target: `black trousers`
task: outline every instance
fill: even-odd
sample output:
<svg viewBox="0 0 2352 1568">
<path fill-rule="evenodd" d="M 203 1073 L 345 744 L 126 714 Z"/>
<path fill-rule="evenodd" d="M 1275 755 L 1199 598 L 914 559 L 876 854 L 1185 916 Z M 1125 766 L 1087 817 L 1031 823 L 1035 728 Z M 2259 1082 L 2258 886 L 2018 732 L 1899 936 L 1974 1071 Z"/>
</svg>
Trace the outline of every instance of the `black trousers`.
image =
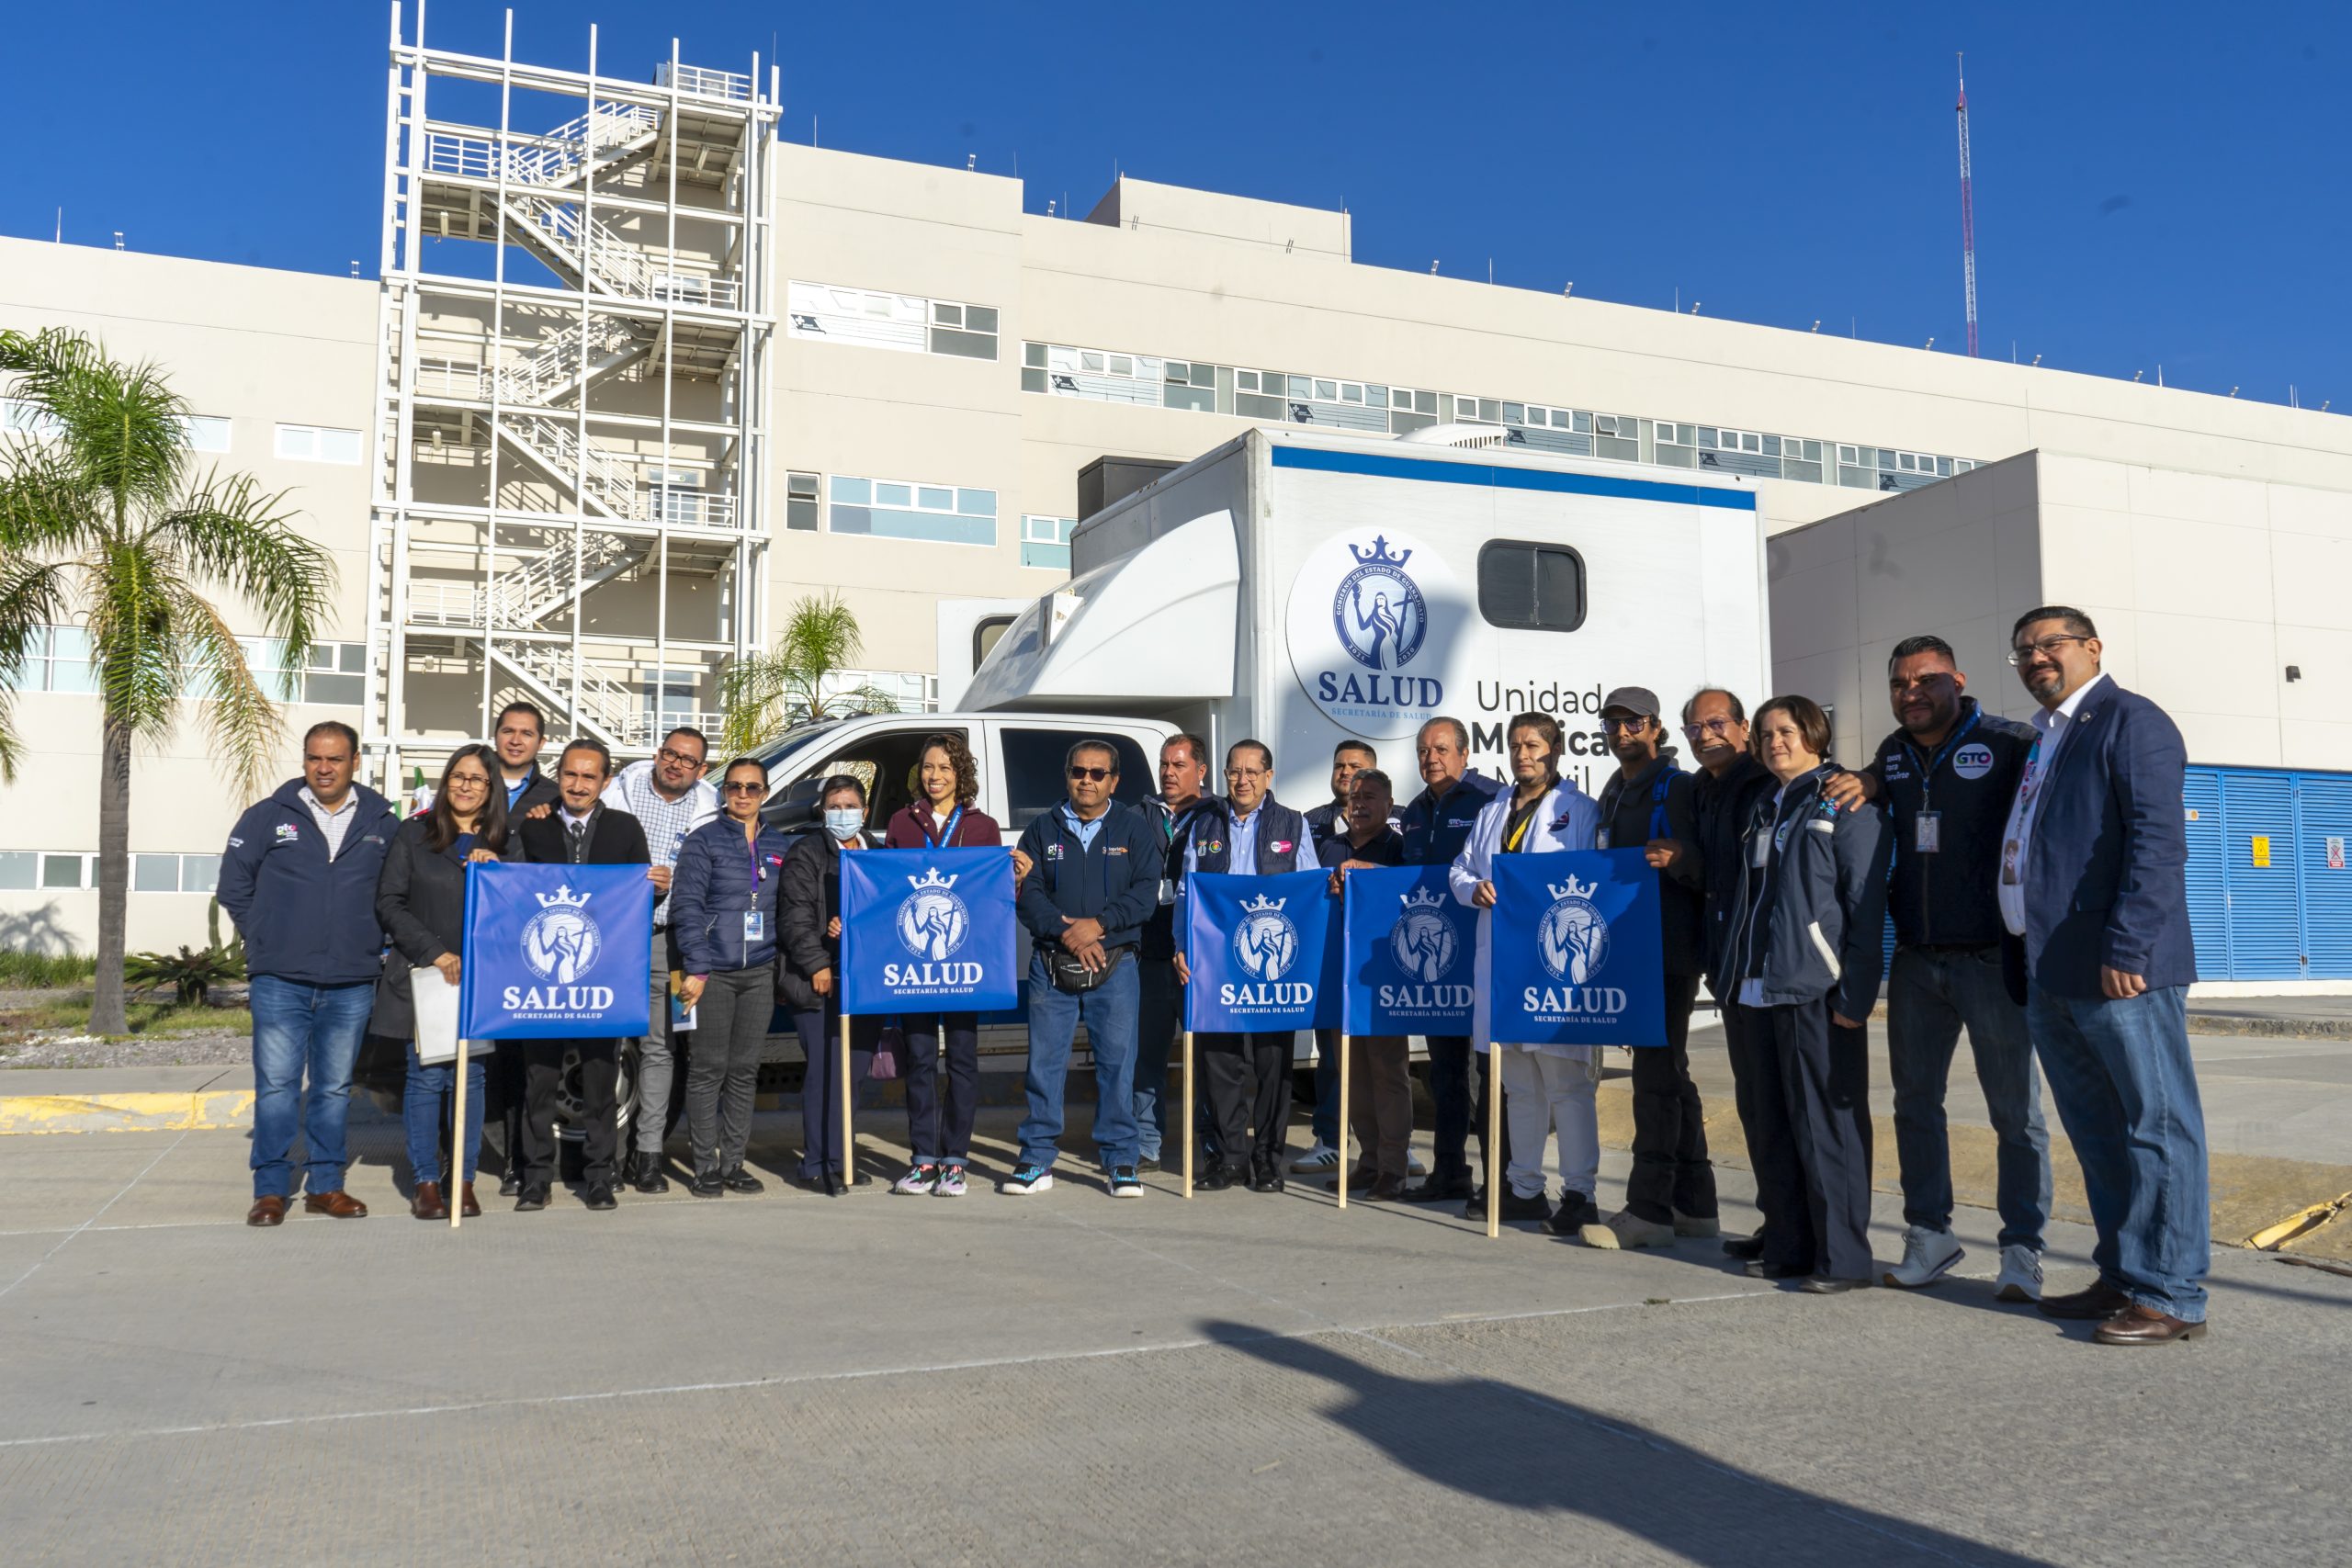
<svg viewBox="0 0 2352 1568">
<path fill-rule="evenodd" d="M 1756 1066 L 1755 1122 L 1749 1133 L 1760 1202 L 1766 1216 L 1764 1261 L 1838 1278 L 1870 1279 L 1875 1271 L 1867 1233 L 1871 1195 L 1871 1138 L 1866 1031 L 1834 1025 L 1826 1000 L 1762 1009 L 1738 1008 Z"/>
<path fill-rule="evenodd" d="M 1219 1157 L 1229 1170 L 1272 1164 L 1283 1158 L 1289 1121 L 1295 1031 L 1238 1033 L 1199 1032 L 1193 1036 Z"/>
<path fill-rule="evenodd" d="M 579 1054 L 582 1105 L 585 1119 L 582 1179 L 588 1183 L 613 1182 L 617 1139 L 616 1091 L 620 1040 L 529 1040 L 519 1043 L 525 1069 L 526 1103 L 522 1131 L 525 1186 L 552 1186 L 559 1148 L 553 1127 L 555 1104 L 567 1051 Z"/>
<path fill-rule="evenodd" d="M 978 1087 L 976 1013 L 910 1016 L 901 1021 L 908 1053 L 905 1092 L 910 1122 L 911 1153 L 916 1163 L 941 1161 L 959 1163 L 967 1161 Z M 939 1052 L 944 1035 L 945 1051 L 944 1102 L 939 1091 Z"/>
<path fill-rule="evenodd" d="M 1467 1143 L 1474 1121 L 1483 1152 L 1487 1123 L 1491 1072 L 1491 1054 L 1474 1052 L 1469 1037 L 1431 1037 L 1427 1039 L 1430 1086 L 1434 1115 L 1432 1179 L 1464 1181 L 1473 1179 L 1467 1160 Z M 1508 1119 L 1503 1122 L 1499 1154 L 1506 1169 L 1510 1158 Z M 1471 1061 L 1476 1059 L 1477 1087 L 1474 1102 L 1471 1089 Z"/>
<path fill-rule="evenodd" d="M 1663 1048 L 1635 1048 L 1632 1053 L 1633 1168 L 1627 1182 L 1625 1208 L 1637 1217 L 1654 1224 L 1671 1224 L 1675 1213 L 1707 1219 L 1716 1215 L 1716 1190 L 1706 1144 L 1702 1103 L 1690 1073 L 1687 1040 L 1699 976 L 1668 975 L 1664 983 L 1668 1045 Z"/>
<path fill-rule="evenodd" d="M 487 1086 L 495 1089 L 502 1102 L 501 1127 L 504 1175 L 519 1179 L 526 1166 L 524 1129 L 526 1122 L 527 1082 L 524 1050 L 518 1047 L 498 1049 L 492 1054 L 487 1070 Z"/>
</svg>

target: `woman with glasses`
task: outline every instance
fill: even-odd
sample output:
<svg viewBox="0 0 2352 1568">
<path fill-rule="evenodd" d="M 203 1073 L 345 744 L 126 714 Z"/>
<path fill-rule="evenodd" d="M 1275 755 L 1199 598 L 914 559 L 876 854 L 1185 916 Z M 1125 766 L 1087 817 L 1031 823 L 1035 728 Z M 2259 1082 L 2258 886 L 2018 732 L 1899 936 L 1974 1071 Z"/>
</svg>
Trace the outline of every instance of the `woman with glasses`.
<svg viewBox="0 0 2352 1568">
<path fill-rule="evenodd" d="M 451 987 L 460 983 L 465 909 L 465 868 L 469 862 L 502 859 L 508 833 L 505 789 L 492 784 L 499 777 L 497 754 L 489 745 L 460 747 L 449 759 L 428 809 L 401 825 L 386 855 L 376 891 L 376 916 L 392 942 L 377 991 L 369 1033 L 408 1042 L 402 1117 L 413 1180 L 411 1212 L 418 1220 L 447 1220 L 442 1149 L 449 1097 L 456 1084 L 455 1064 L 421 1062 L 416 1038 L 412 969 L 435 968 Z M 458 1168 L 460 1214 L 474 1218 L 481 1213 L 473 1189 L 483 1120 L 487 1066 L 492 1043 L 482 1042 L 469 1053 L 467 1069 L 465 1124 L 458 1130 L 451 1162 Z"/>
<path fill-rule="evenodd" d="M 1721 968 L 1755 1074 L 1749 1141 L 1764 1226 L 1761 1256 L 1747 1270 L 1766 1279 L 1804 1279 L 1804 1290 L 1826 1295 L 1870 1284 L 1876 1274 L 1868 1235 L 1871 1204 L 1871 1131 L 1865 1022 L 1876 1002 L 1882 969 L 1886 875 L 1891 840 L 1876 805 L 1840 808 L 1824 795 L 1831 728 L 1823 709 L 1804 696 L 1781 696 L 1757 710 L 1750 744 L 1778 788 L 1757 800 L 1742 833 L 1739 879 Z"/>
<path fill-rule="evenodd" d="M 764 1184 L 743 1168 L 761 1052 L 775 1008 L 780 894 L 789 840 L 760 820 L 767 787 L 765 765 L 754 758 L 738 758 L 723 771 L 720 816 L 688 835 L 679 851 L 670 890 L 670 922 L 684 974 L 679 999 L 695 1014 L 695 1044 L 688 1069 L 685 1108 L 693 1176 L 688 1190 L 695 1197 L 759 1192 Z"/>
<path fill-rule="evenodd" d="M 908 1049 L 906 1096 L 910 1127 L 911 1168 L 893 1187 L 895 1193 L 959 1197 L 966 1194 L 967 1160 L 978 1085 L 976 1012 L 906 1016 L 900 1020 Z M 884 848 L 902 849 L 995 847 L 1002 843 L 999 823 L 977 807 L 978 783 L 976 761 L 961 734 L 939 732 L 923 740 L 918 768 L 919 797 L 893 816 L 885 834 Z M 946 1055 L 946 1083 L 944 1108 L 937 1088 L 939 1050 L 944 1038 Z"/>
<path fill-rule="evenodd" d="M 778 990 L 792 1014 L 807 1064 L 802 1089 L 804 1152 L 795 1185 L 836 1196 L 871 1178 L 843 1169 L 839 1061 L 842 1034 L 840 1002 L 840 855 L 873 846 L 865 827 L 867 807 L 866 786 L 855 775 L 842 773 L 827 776 L 820 785 L 820 830 L 800 835 L 781 866 L 779 902 L 782 946 L 776 967 Z M 867 1078 L 881 1020 L 864 1015 L 854 1021 L 852 1083 Z"/>
</svg>

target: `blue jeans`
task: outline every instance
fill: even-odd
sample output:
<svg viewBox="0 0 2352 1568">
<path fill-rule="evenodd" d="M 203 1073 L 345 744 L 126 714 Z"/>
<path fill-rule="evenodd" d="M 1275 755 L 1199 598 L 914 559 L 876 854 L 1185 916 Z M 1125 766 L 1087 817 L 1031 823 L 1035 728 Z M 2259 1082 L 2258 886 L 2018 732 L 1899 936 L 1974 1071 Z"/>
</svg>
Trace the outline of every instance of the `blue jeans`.
<svg viewBox="0 0 2352 1568">
<path fill-rule="evenodd" d="M 420 1062 L 413 1043 L 408 1048 L 402 1113 L 408 1157 L 415 1181 L 438 1183 L 445 1178 L 441 1159 L 441 1135 L 447 1122 L 447 1102 L 455 1087 L 455 1061 L 426 1065 Z M 483 1120 L 488 1048 L 469 1049 L 467 1066 L 465 1120 L 457 1151 L 463 1182 L 475 1179 Z"/>
<path fill-rule="evenodd" d="M 1313 1077 L 1315 1100 L 1310 1124 L 1316 1144 L 1343 1152 L 1340 1126 L 1340 1109 L 1338 1100 L 1340 1033 L 1337 1030 L 1316 1030 L 1317 1054 Z"/>
<path fill-rule="evenodd" d="M 2186 987 L 2165 987 L 2122 1000 L 2061 998 L 2033 987 L 2027 1016 L 2056 1109 L 2079 1162 L 2098 1239 L 2093 1256 L 2102 1280 L 2135 1302 L 2190 1323 L 2206 1316 L 2205 1277 L 2211 1259 L 2207 1154 L 2202 1116 L 2185 1023 Z"/>
<path fill-rule="evenodd" d="M 343 1190 L 347 1162 L 346 1126 L 353 1068 L 373 1006 L 376 987 L 372 980 L 328 987 L 266 976 L 254 976 L 250 989 L 256 1090 L 251 1162 L 254 1196 L 291 1197 L 294 1188 L 293 1146 L 299 1132 L 306 1143 L 305 1190 L 314 1195 Z"/>
<path fill-rule="evenodd" d="M 1172 1045 L 1180 1030 L 1183 991 L 1175 979 L 1173 959 L 1138 958 L 1139 1017 L 1134 1064 L 1132 1101 L 1142 1158 L 1159 1160 L 1167 1121 L 1167 1081 Z"/>
<path fill-rule="evenodd" d="M 1992 1126 L 1996 1137 L 1996 1202 L 2003 1221 L 1998 1244 L 2041 1249 L 2052 1192 L 2047 1135 L 2025 1012 L 2011 1000 L 2004 981 L 1998 945 L 1973 951 L 1898 948 L 1889 977 L 1887 1035 L 1896 1139 L 1906 1224 L 1949 1231 L 1953 1206 L 1945 1105 L 1949 1071 L 1961 1030 L 1965 1025 Z"/>
<path fill-rule="evenodd" d="M 1120 953 L 1111 971 L 1092 991 L 1066 993 L 1054 987 L 1045 958 L 1034 955 L 1029 976 L 1029 1044 L 1025 1081 L 1028 1113 L 1018 1128 L 1022 1163 L 1050 1169 L 1057 1156 L 1057 1142 L 1064 1126 L 1064 1090 L 1077 1025 L 1085 1022 L 1094 1060 L 1098 1096 L 1093 1133 L 1103 1168 L 1133 1165 L 1137 1157 L 1137 1127 L 1133 1107 L 1134 1069 L 1140 989 L 1137 962 L 1133 953 Z"/>
</svg>

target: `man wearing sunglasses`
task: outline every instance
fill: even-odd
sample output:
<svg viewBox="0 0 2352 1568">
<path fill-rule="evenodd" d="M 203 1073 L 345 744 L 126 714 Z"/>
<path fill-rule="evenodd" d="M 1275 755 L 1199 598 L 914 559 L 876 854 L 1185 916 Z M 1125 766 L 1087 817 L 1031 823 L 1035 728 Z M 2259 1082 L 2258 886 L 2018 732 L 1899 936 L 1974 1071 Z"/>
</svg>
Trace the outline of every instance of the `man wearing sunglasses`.
<svg viewBox="0 0 2352 1568">
<path fill-rule="evenodd" d="M 1063 1122 L 1064 1090 L 1076 1029 L 1082 1021 L 1088 1031 L 1099 1092 L 1093 1134 L 1112 1197 L 1141 1197 L 1133 1087 L 1141 988 L 1136 953 L 1144 926 L 1158 908 L 1165 850 L 1159 828 L 1141 812 L 1114 799 L 1119 781 L 1117 751 L 1107 740 L 1084 739 L 1072 746 L 1067 759 L 1068 799 L 1030 821 L 1017 846 L 1033 864 L 1019 885 L 1015 912 L 1035 943 L 1028 979 L 1029 1045 L 1025 1082 L 1028 1113 L 1019 1127 L 1020 1162 L 999 1191 L 1029 1196 L 1050 1190 Z"/>
<path fill-rule="evenodd" d="M 644 829 L 650 858 L 649 875 L 657 889 L 651 937 L 649 1032 L 640 1041 L 633 1127 L 634 1154 L 625 1177 L 639 1193 L 666 1192 L 669 1185 L 662 1170 L 663 1138 L 675 1073 L 676 1041 L 671 1027 L 670 989 L 679 962 L 669 923 L 671 877 L 685 837 L 719 816 L 720 803 L 717 790 L 703 778 L 708 746 L 701 730 L 684 726 L 665 735 L 654 758 L 635 761 L 621 770 L 603 795 L 604 803 L 636 818 Z"/>
</svg>

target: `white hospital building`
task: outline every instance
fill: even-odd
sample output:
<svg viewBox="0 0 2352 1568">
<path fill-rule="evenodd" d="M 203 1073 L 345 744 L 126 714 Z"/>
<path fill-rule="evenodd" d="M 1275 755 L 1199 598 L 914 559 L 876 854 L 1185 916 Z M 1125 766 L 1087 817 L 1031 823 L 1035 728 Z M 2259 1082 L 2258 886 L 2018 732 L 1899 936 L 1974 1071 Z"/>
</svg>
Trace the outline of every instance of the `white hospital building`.
<svg viewBox="0 0 2352 1568">
<path fill-rule="evenodd" d="M 2116 677 L 2164 703 L 2188 737 L 2199 956 L 2211 977 L 2315 983 L 2352 977 L 2352 421 L 2328 413 L 1356 264 L 1348 214 L 1121 178 L 1088 212 L 1039 213 L 1016 179 L 781 141 L 772 65 L 603 59 L 593 74 L 438 50 L 409 34 L 391 50 L 383 167 L 350 170 L 385 190 L 375 281 L 0 239 L 0 328 L 84 330 L 118 357 L 157 361 L 194 411 L 193 445 L 289 497 L 339 567 L 331 640 L 306 651 L 288 736 L 322 716 L 356 726 L 377 785 L 405 784 L 518 696 L 630 756 L 712 710 L 728 660 L 765 644 L 796 598 L 837 590 L 859 615 L 868 680 L 916 707 L 953 703 L 978 654 L 963 622 L 942 637 L 943 599 L 1035 600 L 1065 580 L 1083 468 L 1104 457 L 1184 461 L 1257 423 L 1301 423 L 1385 437 L 1442 423 L 1495 426 L 1513 444 L 1606 465 L 1732 471 L 1760 479 L 1776 682 L 1834 705 L 1840 754 L 1859 759 L 1890 726 L 1881 686 L 1886 649 L 1917 631 L 1948 637 L 1989 706 L 2026 705 L 2002 655 L 2013 615 L 2041 601 L 2074 602 L 2098 617 Z M 80 630 L 62 624 L 16 682 L 28 764 L 0 797 L 0 945 L 90 948 L 96 921 L 97 712 Z M 192 721 L 133 773 L 131 948 L 199 941 L 219 850 L 237 810 Z M 1321 795 L 1323 758 L 1283 759 L 1283 790 L 1302 802 Z M 0 401 L 7 428 L 40 438 L 28 405 Z"/>
</svg>

